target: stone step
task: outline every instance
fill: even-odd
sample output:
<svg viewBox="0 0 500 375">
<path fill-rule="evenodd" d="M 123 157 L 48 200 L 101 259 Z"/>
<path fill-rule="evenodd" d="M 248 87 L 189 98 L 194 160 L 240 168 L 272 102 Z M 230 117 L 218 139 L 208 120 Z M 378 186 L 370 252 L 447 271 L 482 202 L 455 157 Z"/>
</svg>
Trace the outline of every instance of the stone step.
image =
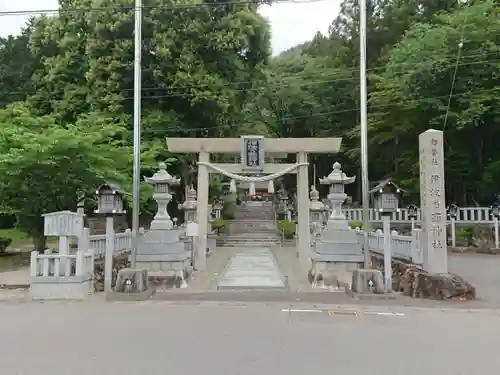
<svg viewBox="0 0 500 375">
<path fill-rule="evenodd" d="M 281 240 L 277 239 L 278 240 L 269 240 L 265 241 L 253 240 L 246 239 L 248 240 L 223 240 L 217 241 L 217 247 L 272 247 L 281 246 Z"/>
<path fill-rule="evenodd" d="M 277 230 L 271 230 L 267 231 L 258 231 L 254 232 L 248 231 L 233 231 L 230 236 L 227 237 L 229 238 L 239 238 L 247 236 L 247 237 L 258 238 L 265 238 L 280 237 L 280 235 Z"/>
<path fill-rule="evenodd" d="M 279 231 L 278 228 L 272 228 L 252 227 L 232 227 L 231 230 L 231 236 L 232 234 L 241 233 L 258 233 L 267 234 L 265 235 L 272 233 L 276 234 L 280 232 Z"/>
</svg>

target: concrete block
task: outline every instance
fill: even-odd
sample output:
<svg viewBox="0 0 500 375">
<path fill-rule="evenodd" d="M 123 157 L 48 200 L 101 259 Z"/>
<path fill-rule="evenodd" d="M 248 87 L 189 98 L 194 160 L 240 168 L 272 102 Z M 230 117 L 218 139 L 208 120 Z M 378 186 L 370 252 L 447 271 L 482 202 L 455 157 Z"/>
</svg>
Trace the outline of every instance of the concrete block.
<svg viewBox="0 0 500 375">
<path fill-rule="evenodd" d="M 379 294 L 384 294 L 384 282 L 382 273 L 380 270 L 372 269 L 355 269 L 352 274 L 352 292 L 360 294 L 368 294 L 372 293 Z"/>
<path fill-rule="evenodd" d="M 154 287 L 148 287 L 148 289 L 142 292 L 136 293 L 130 293 L 112 292 L 106 293 L 106 301 L 128 301 L 132 302 L 137 301 L 144 301 L 150 298 L 155 294 L 156 290 Z"/>
<path fill-rule="evenodd" d="M 112 301 L 141 301 L 149 298 L 155 293 L 155 288 L 149 287 L 148 278 L 148 271 L 145 269 L 136 269 L 127 268 L 119 270 L 114 291 L 106 294 L 106 299 Z"/>
</svg>

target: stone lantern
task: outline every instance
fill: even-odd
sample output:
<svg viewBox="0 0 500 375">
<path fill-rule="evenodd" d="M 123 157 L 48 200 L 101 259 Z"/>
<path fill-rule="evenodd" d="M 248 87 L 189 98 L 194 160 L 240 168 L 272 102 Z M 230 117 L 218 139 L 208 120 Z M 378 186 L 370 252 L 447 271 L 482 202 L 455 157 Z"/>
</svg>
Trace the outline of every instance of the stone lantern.
<svg viewBox="0 0 500 375">
<path fill-rule="evenodd" d="M 457 247 L 456 246 L 456 221 L 458 214 L 458 206 L 455 204 L 450 204 L 447 208 L 446 210 L 447 216 L 450 220 L 450 224 L 451 242 L 453 248 Z"/>
<path fill-rule="evenodd" d="M 179 185 L 180 180 L 172 176 L 167 172 L 165 163 L 159 163 L 159 170 L 151 177 L 145 177 L 145 181 L 150 184 L 154 185 L 155 191 L 152 198 L 156 200 L 158 206 L 158 210 L 150 226 L 151 230 L 160 229 L 173 229 L 173 223 L 169 214 L 168 215 L 167 207 L 168 203 L 172 200 L 172 196 L 169 192 L 169 185 Z"/>
<path fill-rule="evenodd" d="M 355 177 L 347 177 L 341 169 L 340 163 L 336 162 L 333 166 L 333 171 L 326 177 L 320 180 L 320 184 L 330 185 L 329 194 L 327 198 L 330 202 L 331 213 L 330 214 L 329 220 L 339 220 L 344 221 L 346 220 L 345 216 L 342 211 L 342 203 L 346 200 L 347 196 L 345 193 L 345 185 L 353 183 L 355 181 Z"/>
<path fill-rule="evenodd" d="M 192 187 L 187 191 L 186 198 L 184 203 L 178 206 L 180 210 L 184 211 L 184 218 L 185 224 L 192 222 L 196 222 L 197 202 L 197 191 Z"/>
<path fill-rule="evenodd" d="M 172 196 L 169 191 L 170 186 L 179 184 L 179 179 L 173 177 L 167 172 L 165 163 L 160 163 L 158 171 L 151 178 L 144 178 L 147 183 L 154 185 L 155 189 L 153 196 L 158 205 L 158 210 L 150 226 L 150 230 L 143 235 L 137 249 L 136 268 L 148 269 L 148 274 L 166 280 L 171 279 L 181 287 L 187 286 L 186 282 L 186 278 L 192 270 L 191 263 L 191 253 L 180 239 L 180 234 L 178 230 L 174 230 L 173 222 L 167 211 L 167 205 L 172 200 Z"/>
<path fill-rule="evenodd" d="M 381 182 L 376 186 L 370 192 L 374 197 L 374 208 L 379 211 L 381 215 L 386 215 L 390 216 L 393 212 L 399 212 L 399 196 L 402 190 L 394 183 L 389 179 Z"/>
<path fill-rule="evenodd" d="M 116 184 L 107 183 L 102 185 L 96 190 L 97 200 L 97 209 L 94 213 L 106 215 L 106 245 L 105 254 L 104 277 L 104 288 L 107 293 L 112 292 L 113 257 L 115 246 L 116 236 L 114 226 L 114 215 L 123 214 L 127 213 L 123 209 L 123 192 Z"/>
<path fill-rule="evenodd" d="M 418 213 L 418 208 L 416 205 L 410 204 L 407 209 L 408 211 L 408 218 L 415 220 L 417 219 Z"/>
<path fill-rule="evenodd" d="M 455 220 L 456 220 L 458 213 L 458 206 L 455 204 L 450 204 L 447 208 L 447 215 L 450 219 Z"/>
<path fill-rule="evenodd" d="M 123 208 L 123 191 L 115 184 L 108 183 L 102 185 L 96 190 L 97 202 L 97 210 L 94 211 L 98 214 L 111 215 L 125 214 L 127 212 Z"/>
<path fill-rule="evenodd" d="M 310 212 L 311 234 L 316 235 L 320 234 L 320 229 L 322 225 L 324 213 L 325 208 L 323 204 L 319 199 L 319 193 L 316 189 L 314 185 L 312 185 L 310 193 L 310 204 L 309 208 Z"/>
<path fill-rule="evenodd" d="M 418 209 L 416 205 L 410 204 L 407 209 L 408 215 L 409 220 L 410 218 L 411 224 L 411 226 L 412 232 L 415 228 L 415 220 L 417 219 L 418 213 Z"/>
<path fill-rule="evenodd" d="M 494 202 L 490 208 L 489 210 L 492 217 L 498 219 L 500 218 L 500 205 L 498 202 Z"/>
<path fill-rule="evenodd" d="M 362 248 L 358 241 L 357 234 L 350 229 L 346 219 L 342 211 L 342 205 L 347 196 L 344 192 L 344 186 L 355 181 L 355 177 L 347 177 L 341 168 L 341 166 L 337 161 L 333 166 L 332 172 L 326 177 L 320 179 L 320 183 L 326 185 L 330 185 L 328 199 L 332 210 L 325 227 L 313 245 L 312 267 L 310 271 L 310 275 L 313 285 L 317 284 L 318 280 L 336 280 L 341 283 L 350 283 L 352 279 L 351 271 L 362 266 L 364 260 Z"/>
<path fill-rule="evenodd" d="M 212 216 L 215 220 L 220 220 L 221 218 L 221 214 L 223 207 L 223 203 L 220 198 L 216 198 L 213 203 L 212 208 L 213 213 Z"/>
</svg>

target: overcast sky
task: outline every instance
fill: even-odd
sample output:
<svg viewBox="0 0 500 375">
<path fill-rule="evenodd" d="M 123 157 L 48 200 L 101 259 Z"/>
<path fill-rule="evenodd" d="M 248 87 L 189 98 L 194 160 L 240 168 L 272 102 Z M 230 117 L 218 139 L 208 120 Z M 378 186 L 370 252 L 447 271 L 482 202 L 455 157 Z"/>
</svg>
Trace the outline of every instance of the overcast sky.
<svg viewBox="0 0 500 375">
<path fill-rule="evenodd" d="M 311 39 L 314 34 L 318 31 L 326 33 L 330 24 L 336 16 L 339 8 L 340 0 L 325 0 L 311 3 L 276 4 L 270 7 L 262 7 L 262 14 L 271 21 L 272 29 L 272 43 L 274 55 L 293 46 Z M 28 10 L 47 9 L 56 9 L 58 6 L 58 0 L 0 0 L 0 11 Z M 0 18 L 0 35 L 5 36 L 18 33 L 20 29 L 25 23 L 28 16 L 24 15 L 2 15 Z"/>
</svg>

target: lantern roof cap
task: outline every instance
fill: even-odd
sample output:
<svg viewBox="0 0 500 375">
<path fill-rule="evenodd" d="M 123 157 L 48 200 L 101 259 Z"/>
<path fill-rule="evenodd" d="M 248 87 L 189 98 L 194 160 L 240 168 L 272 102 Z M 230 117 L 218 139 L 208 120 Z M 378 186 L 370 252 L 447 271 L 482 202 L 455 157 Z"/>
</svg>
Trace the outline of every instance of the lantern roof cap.
<svg viewBox="0 0 500 375">
<path fill-rule="evenodd" d="M 356 177 L 347 177 L 345 173 L 343 172 L 341 168 L 341 164 L 337 162 L 336 161 L 333 165 L 333 169 L 331 173 L 326 177 L 325 176 L 322 180 L 321 178 L 319 183 L 328 185 L 335 184 L 342 184 L 344 185 L 353 183 L 355 181 Z"/>
<path fill-rule="evenodd" d="M 405 192 L 407 191 L 403 189 L 398 186 L 391 178 L 387 178 L 378 182 L 376 186 L 369 191 L 369 193 L 381 193 L 384 188 L 390 187 L 398 191 L 399 192 Z"/>
<path fill-rule="evenodd" d="M 181 180 L 170 175 L 166 169 L 166 165 L 164 162 L 160 162 L 162 163 L 159 163 L 159 170 L 151 177 L 145 177 L 145 181 L 150 184 L 164 184 L 175 185 L 179 184 L 180 181 Z"/>
<path fill-rule="evenodd" d="M 188 191 L 187 190 L 186 199 L 188 201 L 192 201 L 196 200 L 197 196 L 197 193 L 193 186 L 192 185 Z"/>
<path fill-rule="evenodd" d="M 125 193 L 124 191 L 118 184 L 110 182 L 103 183 L 105 184 L 100 185 L 96 191 L 96 194 L 98 194 L 103 190 L 111 190 L 113 194 L 119 194 L 124 195 Z"/>
</svg>

